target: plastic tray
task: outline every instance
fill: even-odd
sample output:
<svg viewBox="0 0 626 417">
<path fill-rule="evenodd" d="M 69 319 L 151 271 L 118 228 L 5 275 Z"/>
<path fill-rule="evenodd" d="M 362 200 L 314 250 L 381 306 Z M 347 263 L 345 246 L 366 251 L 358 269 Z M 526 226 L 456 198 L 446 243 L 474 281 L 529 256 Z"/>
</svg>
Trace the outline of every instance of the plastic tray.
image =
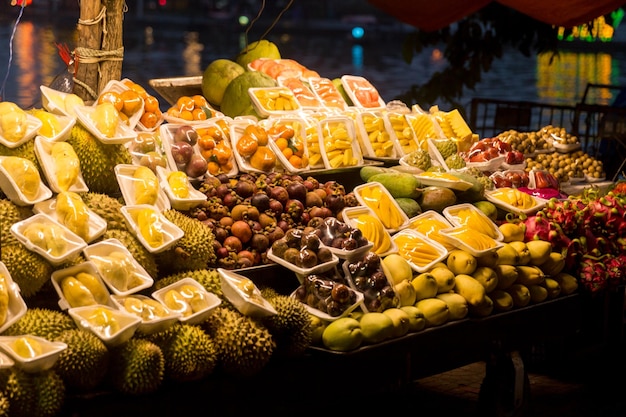
<svg viewBox="0 0 626 417">
<path fill-rule="evenodd" d="M 35 153 L 40 163 L 40 165 L 45 176 L 52 191 L 58 193 L 65 190 L 61 189 L 58 184 L 56 171 L 54 167 L 54 161 L 51 154 L 52 149 L 55 144 L 55 142 L 46 139 L 42 136 L 38 136 L 35 138 L 34 147 Z M 67 191 L 70 191 L 78 193 L 90 191 L 83 178 L 82 173 L 79 171 L 78 175 Z"/>
<path fill-rule="evenodd" d="M 96 126 L 92 118 L 92 115 L 95 110 L 95 106 L 76 106 L 75 108 L 77 117 L 80 123 L 103 143 L 108 144 L 124 144 L 132 140 L 137 136 L 137 132 L 120 119 L 116 129 L 116 133 L 111 137 L 104 135 Z"/>
<path fill-rule="evenodd" d="M 121 296 L 113 295 L 111 298 L 113 303 L 117 309 L 136 315 L 141 318 L 141 322 L 138 327 L 137 331 L 143 334 L 148 335 L 164 331 L 179 321 L 180 315 L 181 314 L 172 312 L 160 302 L 156 300 L 155 301 L 162 305 L 162 307 L 167 314 L 159 317 L 149 318 L 142 317 L 141 313 L 136 311 L 129 311 L 125 306 L 125 300 L 130 297 L 133 297 L 141 301 L 148 299 L 155 299 L 141 294 L 132 294 L 134 295 Z"/>
<path fill-rule="evenodd" d="M 35 137 L 38 131 L 43 125 L 42 121 L 36 117 L 26 112 L 26 117 L 27 123 L 26 130 L 22 138 L 16 141 L 10 141 L 0 134 L 0 143 L 8 148 L 16 148 L 27 142 Z"/>
<path fill-rule="evenodd" d="M 188 178 L 187 181 L 187 186 L 189 193 L 188 197 L 183 198 L 176 196 L 168 181 L 168 176 L 172 171 L 168 169 L 160 167 L 157 167 L 157 174 L 160 180 L 161 187 L 165 192 L 170 202 L 171 207 L 177 210 L 186 211 L 198 206 L 208 199 L 207 195 L 194 188 Z"/>
<path fill-rule="evenodd" d="M 192 278 L 187 277 L 160 289 L 152 293 L 152 296 L 164 305 L 168 307 L 164 300 L 166 293 L 170 290 L 177 290 L 184 285 L 192 285 L 203 294 L 207 301 L 206 307 L 187 316 L 179 315 L 178 320 L 181 322 L 188 324 L 198 324 L 209 318 L 213 313 L 215 308 L 221 304 L 220 298 L 216 295 L 206 290 L 202 285 Z"/>
<path fill-rule="evenodd" d="M 98 305 L 94 306 L 88 306 L 71 308 L 67 311 L 78 327 L 82 329 L 93 333 L 102 340 L 107 347 L 115 347 L 123 344 L 132 338 L 141 323 L 141 319 L 135 315 L 107 306 Z M 108 311 L 115 319 L 119 324 L 119 330 L 111 334 L 107 332 L 99 326 L 90 322 L 88 318 L 99 310 L 97 309 L 103 309 Z"/>
<path fill-rule="evenodd" d="M 0 349 L 11 357 L 17 367 L 22 369 L 26 372 L 31 373 L 38 373 L 52 368 L 61 354 L 69 346 L 63 342 L 54 342 L 38 336 L 27 334 L 28 335 L 8 336 L 0 336 Z M 19 354 L 15 348 L 15 343 L 22 338 L 27 338 L 38 344 L 41 348 L 41 353 L 37 354 L 32 357 L 25 357 Z"/>
<path fill-rule="evenodd" d="M 134 190 L 134 185 L 137 179 L 133 178 L 134 173 L 140 167 L 132 164 L 119 164 L 114 167 L 117 180 L 120 187 L 125 204 L 130 206 L 137 205 Z M 160 211 L 164 211 L 171 208 L 171 203 L 165 192 L 161 186 L 159 186 L 156 203 L 153 205 Z"/>
<path fill-rule="evenodd" d="M 8 292 L 9 298 L 6 320 L 2 323 L 0 323 L 0 333 L 2 333 L 22 317 L 27 311 L 27 306 L 21 295 L 20 289 L 17 283 L 14 282 L 8 270 L 3 262 L 0 262 L 0 274 L 4 277 Z"/>
<path fill-rule="evenodd" d="M 263 297 L 255 285 L 253 289 L 253 295 L 254 299 L 239 287 L 239 283 L 244 280 L 248 280 L 248 278 L 230 270 L 226 270 L 222 268 L 217 268 L 220 275 L 221 288 L 224 295 L 242 314 L 253 317 L 266 317 L 278 314 L 273 306 Z"/>
<path fill-rule="evenodd" d="M 88 243 L 93 241 L 104 234 L 107 228 L 107 221 L 88 208 L 89 218 L 89 233 L 86 242 Z M 35 204 L 33 207 L 33 212 L 45 214 L 63 225 L 56 212 L 56 204 L 57 200 L 56 197 Z"/>
<path fill-rule="evenodd" d="M 149 253 L 159 253 L 165 251 L 177 243 L 184 235 L 184 231 L 170 221 L 161 214 L 156 207 L 149 205 L 140 205 L 130 206 L 126 205 L 121 207 L 121 211 L 131 231 L 146 249 Z M 163 243 L 155 247 L 150 245 L 149 243 L 141 232 L 137 223 L 137 213 L 142 210 L 153 210 L 158 219 L 156 220 L 160 225 L 161 230 L 163 237 Z"/>
<path fill-rule="evenodd" d="M 380 182 L 369 182 L 364 184 L 359 185 L 354 189 L 354 193 L 358 201 L 361 205 L 369 208 L 384 225 L 389 214 L 377 209 L 369 204 L 366 198 L 363 197 L 363 191 L 369 188 L 378 188 L 381 192 L 388 200 L 390 204 L 390 210 L 395 210 L 398 218 L 402 221 L 397 225 L 392 225 L 390 224 L 385 227 L 388 232 L 392 234 L 407 227 L 409 221 L 408 217 L 388 191 Z"/>
<path fill-rule="evenodd" d="M 405 229 L 393 235 L 392 239 L 398 248 L 398 253 L 405 258 L 416 272 L 421 273 L 429 271 L 435 264 L 444 260 L 448 254 L 448 249 L 436 241 L 412 229 Z M 426 264 L 422 265 L 417 264 L 412 261 L 408 255 L 407 257 L 403 250 L 397 242 L 397 239 L 402 237 L 407 236 L 413 239 L 417 242 L 421 242 L 430 246 L 440 254 L 430 262 Z"/>
<path fill-rule="evenodd" d="M 39 188 L 37 193 L 34 198 L 31 199 L 26 196 L 21 190 L 14 179 L 4 167 L 2 163 L 7 156 L 0 156 L 0 187 L 2 190 L 11 201 L 17 205 L 22 206 L 29 206 L 48 199 L 54 194 L 44 183 L 40 178 Z"/>
<path fill-rule="evenodd" d="M 384 109 L 386 106 L 385 102 L 380 95 L 377 89 L 364 77 L 351 75 L 343 75 L 341 78 L 342 85 L 352 102 L 356 107 L 370 109 Z M 360 100 L 359 93 L 361 91 L 366 92 L 368 91 L 376 97 L 375 103 L 366 103 Z M 376 105 L 369 105 L 374 104 Z"/>
<path fill-rule="evenodd" d="M 454 226 L 462 226 L 463 224 L 457 215 L 458 212 L 465 209 L 470 210 L 475 213 L 485 221 L 492 228 L 486 233 L 485 231 L 477 230 L 489 235 L 493 238 L 498 241 L 502 241 L 504 237 L 502 233 L 496 224 L 483 213 L 482 211 L 472 204 L 466 203 L 461 203 L 463 204 L 458 204 L 444 208 L 443 214 L 450 222 Z"/>
</svg>

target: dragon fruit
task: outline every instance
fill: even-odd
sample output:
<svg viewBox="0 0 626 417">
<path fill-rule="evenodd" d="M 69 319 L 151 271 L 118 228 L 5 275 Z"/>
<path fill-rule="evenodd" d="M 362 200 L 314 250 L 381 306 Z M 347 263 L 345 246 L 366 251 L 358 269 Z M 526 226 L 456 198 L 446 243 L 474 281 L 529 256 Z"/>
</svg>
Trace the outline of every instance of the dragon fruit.
<svg viewBox="0 0 626 417">
<path fill-rule="evenodd" d="M 564 200 L 560 200 L 556 198 L 551 198 L 546 204 L 542 211 L 548 219 L 560 225 L 564 233 L 570 237 L 576 234 L 582 221 L 582 212 L 586 206 L 580 199 L 571 198 Z"/>
<path fill-rule="evenodd" d="M 605 264 L 609 289 L 615 289 L 626 281 L 626 254 L 621 254 L 617 256 L 612 255 L 611 253 L 606 256 Z"/>
<path fill-rule="evenodd" d="M 623 199 L 610 192 L 605 195 L 601 196 L 589 201 L 582 213 L 582 228 L 589 229 L 597 236 L 603 236 L 610 240 L 622 237 L 626 237 L 626 211 Z"/>
<path fill-rule="evenodd" d="M 527 218 L 524 220 L 525 230 L 525 241 L 536 240 L 543 240 L 551 243 L 554 251 L 566 251 L 571 241 L 571 240 L 564 232 L 559 223 L 550 220 L 544 212 L 541 211 L 536 214 Z"/>
<path fill-rule="evenodd" d="M 585 254 L 579 264 L 578 273 L 579 282 L 580 286 L 593 295 L 597 294 L 604 291 L 608 288 L 608 275 L 606 266 L 603 261 L 604 256 L 599 257 Z"/>
</svg>

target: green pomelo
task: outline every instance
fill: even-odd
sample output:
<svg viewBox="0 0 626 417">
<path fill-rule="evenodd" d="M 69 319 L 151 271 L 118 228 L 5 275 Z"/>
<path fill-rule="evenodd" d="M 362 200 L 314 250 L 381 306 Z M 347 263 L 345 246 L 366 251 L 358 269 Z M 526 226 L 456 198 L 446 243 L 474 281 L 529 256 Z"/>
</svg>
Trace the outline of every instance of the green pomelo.
<svg viewBox="0 0 626 417">
<path fill-rule="evenodd" d="M 202 92 L 204 96 L 211 104 L 219 107 L 221 105 L 225 90 L 230 82 L 235 78 L 245 72 L 245 68 L 233 61 L 228 59 L 216 59 L 209 64 L 203 73 L 202 80 Z"/>
<path fill-rule="evenodd" d="M 276 86 L 276 81 L 264 73 L 257 71 L 246 71 L 232 80 L 228 85 L 225 90 L 220 107 L 221 112 L 225 115 L 233 118 L 238 116 L 251 115 L 257 116 L 251 99 L 248 92 L 248 88 L 267 87 L 272 87 Z"/>
<path fill-rule="evenodd" d="M 247 65 L 258 58 L 281 59 L 281 55 L 277 45 L 270 41 L 263 39 L 261 40 L 252 42 L 242 49 L 236 58 L 236 62 L 243 67 L 247 69 Z"/>
</svg>

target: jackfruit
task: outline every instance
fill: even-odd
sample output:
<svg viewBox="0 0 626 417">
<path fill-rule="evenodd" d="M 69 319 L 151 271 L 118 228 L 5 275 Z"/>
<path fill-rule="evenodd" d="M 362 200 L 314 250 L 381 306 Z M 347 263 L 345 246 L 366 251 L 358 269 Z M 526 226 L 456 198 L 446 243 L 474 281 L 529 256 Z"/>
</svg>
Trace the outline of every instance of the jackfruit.
<svg viewBox="0 0 626 417">
<path fill-rule="evenodd" d="M 58 221 L 87 242 L 89 239 L 90 230 L 89 225 L 90 217 L 87 205 L 84 202 L 78 194 L 70 191 L 64 191 L 57 194 L 56 200 L 55 211 Z"/>
<path fill-rule="evenodd" d="M 29 200 L 35 199 L 39 193 L 41 182 L 41 177 L 37 166 L 31 161 L 25 158 L 12 156 L 8 156 L 2 161 L 2 165 L 21 193 Z"/>
<path fill-rule="evenodd" d="M 162 212 L 165 218 L 173 223 L 181 229 L 184 233 L 183 237 L 179 240 L 171 247 L 160 253 L 157 259 L 157 264 L 162 274 L 169 274 L 185 270 L 189 270 L 204 269 L 215 266 L 216 258 L 213 242 L 215 238 L 211 227 L 194 218 L 188 216 L 174 209 L 167 209 Z"/>
<path fill-rule="evenodd" d="M 91 192 L 79 194 L 89 209 L 102 218 L 107 222 L 107 231 L 112 229 L 129 230 L 121 210 L 123 204 L 120 200 L 103 193 Z"/>
<path fill-rule="evenodd" d="M 165 365 L 165 359 L 161 348 L 157 345 L 149 340 L 137 338 L 132 338 L 126 343 L 111 352 L 110 368 L 111 382 L 114 388 L 121 393 L 135 395 L 140 395 L 155 392 L 161 385 L 164 379 Z"/>
<path fill-rule="evenodd" d="M 0 273 L 0 327 L 6 322 L 8 316 L 9 308 L 9 300 L 10 302 L 9 294 L 9 290 L 7 281 L 7 277 Z"/>
<path fill-rule="evenodd" d="M 269 362 L 276 348 L 276 343 L 271 333 L 261 322 L 230 309 L 221 306 L 216 308 L 214 312 L 201 326 L 213 339 L 216 345 L 222 371 L 228 375 L 249 377 L 260 373 Z"/>
<path fill-rule="evenodd" d="M 111 229 L 107 229 L 102 237 L 104 239 L 116 239 L 120 241 L 125 248 L 127 248 L 137 263 L 139 263 L 154 280 L 158 277 L 158 268 L 154 254 L 150 253 L 132 233 L 126 230 Z"/>
<path fill-rule="evenodd" d="M 106 144 L 99 140 L 86 129 L 77 123 L 72 128 L 66 142 L 71 144 L 78 157 L 80 164 L 82 177 L 90 191 L 96 193 L 101 193 L 109 195 L 116 195 L 120 193 L 120 188 L 115 173 L 114 169 L 117 164 L 132 164 L 132 158 L 129 150 L 122 144 Z"/>
<path fill-rule="evenodd" d="M 66 142 L 55 142 L 51 148 L 51 156 L 53 163 L 55 176 L 58 186 L 61 191 L 68 191 L 78 180 L 80 173 L 80 162 L 77 155 L 72 146 L 72 145 Z"/>
<path fill-rule="evenodd" d="M 3 332 L 3 335 L 10 336 L 17 336 L 27 334 L 41 337 L 49 340 L 53 340 L 66 330 L 77 329 L 73 320 L 69 315 L 56 310 L 38 307 L 29 307 L 24 315 Z"/>
<path fill-rule="evenodd" d="M 52 265 L 44 258 L 40 255 L 27 249 L 23 244 L 17 244 L 3 245 L 0 254 L 0 259 L 5 265 L 13 280 L 20 288 L 21 293 L 24 298 L 28 298 L 33 296 L 40 291 L 45 284 L 49 282 L 52 273 L 54 269 Z"/>
<path fill-rule="evenodd" d="M 28 131 L 28 122 L 27 113 L 16 104 L 8 101 L 0 102 L 0 133 L 8 142 L 18 142 L 24 138 Z"/>
<path fill-rule="evenodd" d="M 60 333 L 52 340 L 67 344 L 68 348 L 63 351 L 52 368 L 59 374 L 64 381 L 67 387 L 80 392 L 85 392 L 96 388 L 104 379 L 107 373 L 110 360 L 110 352 L 102 340 L 92 333 L 84 330 L 78 329 L 74 326 L 73 328 L 64 331 Z"/>
<path fill-rule="evenodd" d="M 276 348 L 275 355 L 285 357 L 296 357 L 302 355 L 312 343 L 312 335 L 313 329 L 311 323 L 311 317 L 304 304 L 294 298 L 284 295 L 273 293 L 269 291 L 262 290 L 262 295 L 276 310 L 277 314 L 269 316 L 263 319 L 263 323 L 272 335 L 276 343 Z"/>
<path fill-rule="evenodd" d="M 178 323 L 162 332 L 148 336 L 147 339 L 158 345 L 162 350 L 165 361 L 165 379 L 176 382 L 196 381 L 213 374 L 219 361 L 219 356 L 213 339 L 199 326 L 182 323 Z"/>
<path fill-rule="evenodd" d="M 4 388 L 4 394 L 9 398 L 9 415 L 13 417 L 53 417 L 59 414 L 63 407 L 66 397 L 66 387 L 61 377 L 53 370 L 48 370 L 35 373 L 28 373 L 18 368 L 13 367 L 5 371 L 0 377 L 0 382 Z"/>
<path fill-rule="evenodd" d="M 22 232 L 25 238 L 29 240 L 33 245 L 37 246 L 52 256 L 57 257 L 63 256 L 68 251 L 68 242 L 65 236 L 65 230 L 59 225 L 52 223 L 46 223 L 32 222 L 26 226 Z"/>
<path fill-rule="evenodd" d="M 156 204 L 160 187 L 158 179 L 153 171 L 149 168 L 145 166 L 138 166 L 133 174 L 134 196 L 135 199 L 134 204 L 138 205 L 143 204 L 153 205 Z"/>
</svg>

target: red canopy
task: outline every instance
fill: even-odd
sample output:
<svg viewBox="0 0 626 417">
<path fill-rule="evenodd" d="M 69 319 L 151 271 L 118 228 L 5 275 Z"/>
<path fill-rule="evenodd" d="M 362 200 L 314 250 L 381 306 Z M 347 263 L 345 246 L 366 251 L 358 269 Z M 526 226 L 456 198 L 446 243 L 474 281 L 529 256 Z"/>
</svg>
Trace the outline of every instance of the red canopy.
<svg viewBox="0 0 626 417">
<path fill-rule="evenodd" d="M 445 27 L 479 10 L 494 0 L 367 0 L 371 4 L 401 21 L 425 31 L 434 31 Z M 499 3 L 514 9 L 539 21 L 549 24 L 558 26 L 571 27 L 588 22 L 602 15 L 612 12 L 625 4 L 625 0 L 559 0 L 555 1 L 545 0 L 495 0 Z"/>
</svg>

